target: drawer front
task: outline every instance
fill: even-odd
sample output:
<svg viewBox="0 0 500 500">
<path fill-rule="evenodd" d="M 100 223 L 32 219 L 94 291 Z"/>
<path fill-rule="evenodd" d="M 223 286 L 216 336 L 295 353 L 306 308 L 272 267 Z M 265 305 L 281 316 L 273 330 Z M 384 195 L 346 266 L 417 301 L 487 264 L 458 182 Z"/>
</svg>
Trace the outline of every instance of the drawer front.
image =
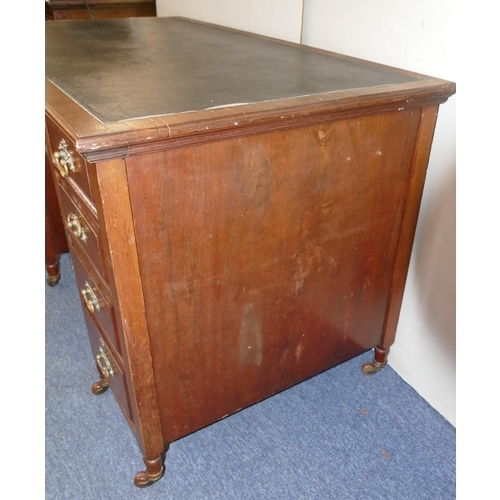
<svg viewBox="0 0 500 500">
<path fill-rule="evenodd" d="M 51 160 L 54 167 L 60 176 L 66 179 L 84 193 L 87 198 L 92 201 L 92 196 L 88 174 L 88 168 L 86 160 L 76 151 L 73 143 L 66 135 L 47 119 L 47 125 L 50 141 L 50 146 Z"/>
<path fill-rule="evenodd" d="M 131 425 L 133 421 L 129 400 L 126 380 L 122 369 L 99 331 L 90 314 L 84 308 L 84 315 L 88 331 L 91 348 L 98 370 L 107 382 L 124 414 Z"/>
<path fill-rule="evenodd" d="M 85 311 L 93 320 L 97 325 L 102 335 L 115 352 L 113 353 L 119 357 L 121 362 L 121 348 L 117 332 L 114 310 L 111 300 L 105 291 L 104 286 L 91 277 L 89 273 L 80 260 L 75 252 L 73 246 L 73 266 L 78 287 Z"/>
<path fill-rule="evenodd" d="M 104 279 L 106 279 L 101 249 L 100 234 L 99 226 L 88 210 L 85 210 L 85 205 L 72 198 L 66 190 L 62 183 L 59 183 L 59 189 L 61 204 L 61 209 L 63 216 L 63 221 L 73 245 L 78 247 L 80 251 L 84 253 L 87 258 L 92 264 L 99 275 Z"/>
</svg>

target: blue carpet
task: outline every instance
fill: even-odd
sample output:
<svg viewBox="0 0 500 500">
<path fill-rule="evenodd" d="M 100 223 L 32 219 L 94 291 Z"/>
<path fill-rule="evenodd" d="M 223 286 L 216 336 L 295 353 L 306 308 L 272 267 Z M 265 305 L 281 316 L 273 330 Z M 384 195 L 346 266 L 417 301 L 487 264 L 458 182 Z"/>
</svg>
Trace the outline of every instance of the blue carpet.
<svg viewBox="0 0 500 500">
<path fill-rule="evenodd" d="M 369 378 L 361 374 L 361 363 L 371 359 L 371 353 L 366 353 L 208 427 L 172 443 L 166 457 L 166 474 L 160 481 L 145 490 L 133 487 L 133 476 L 144 467 L 139 449 L 110 391 L 95 397 L 89 390 L 97 375 L 91 354 L 70 258 L 67 253 L 61 257 L 62 279 L 56 287 L 46 286 L 46 439 L 45 484 L 47 500 L 125 500 L 132 499 L 199 500 L 446 500 L 456 499 L 455 448 L 456 430 L 389 367 Z"/>
</svg>

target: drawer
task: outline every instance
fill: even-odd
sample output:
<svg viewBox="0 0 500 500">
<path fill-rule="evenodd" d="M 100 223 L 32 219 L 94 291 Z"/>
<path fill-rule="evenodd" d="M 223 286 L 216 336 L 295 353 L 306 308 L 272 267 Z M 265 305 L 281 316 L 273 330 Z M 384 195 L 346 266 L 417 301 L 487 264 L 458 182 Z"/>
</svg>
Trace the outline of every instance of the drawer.
<svg viewBox="0 0 500 500">
<path fill-rule="evenodd" d="M 85 255 L 95 268 L 96 272 L 104 279 L 108 279 L 105 272 L 101 249 L 100 233 L 99 226 L 89 211 L 85 209 L 85 204 L 81 202 L 77 203 L 79 198 L 73 199 L 66 190 L 62 183 L 59 183 L 59 189 L 63 219 L 65 225 L 73 246 L 77 246 Z"/>
<path fill-rule="evenodd" d="M 106 338 L 107 343 L 114 349 L 115 354 L 119 356 L 121 362 L 121 348 L 117 332 L 114 310 L 111 299 L 107 295 L 104 286 L 92 277 L 79 258 L 73 246 L 72 258 L 75 275 L 79 291 L 85 311 L 93 320 L 97 325 L 102 336 Z"/>
<path fill-rule="evenodd" d="M 91 348 L 94 359 L 96 361 L 97 369 L 108 383 L 122 411 L 131 425 L 133 421 L 127 387 L 126 379 L 121 368 L 104 339 L 100 334 L 99 330 L 93 320 L 92 316 L 84 308 L 84 315 L 88 331 Z"/>
<path fill-rule="evenodd" d="M 75 149 L 73 142 L 58 128 L 49 120 L 47 120 L 47 126 L 50 143 L 51 162 L 60 176 L 68 180 L 69 183 L 76 185 L 76 189 L 81 191 L 92 201 L 92 196 L 89 179 L 87 162 Z"/>
</svg>

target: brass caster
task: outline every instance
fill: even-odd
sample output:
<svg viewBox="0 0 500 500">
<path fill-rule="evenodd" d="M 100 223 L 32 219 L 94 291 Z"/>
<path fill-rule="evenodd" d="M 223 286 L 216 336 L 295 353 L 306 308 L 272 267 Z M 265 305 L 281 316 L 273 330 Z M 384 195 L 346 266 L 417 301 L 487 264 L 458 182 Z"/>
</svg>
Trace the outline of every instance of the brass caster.
<svg viewBox="0 0 500 500">
<path fill-rule="evenodd" d="M 108 387 L 109 389 L 109 384 L 105 381 L 101 380 L 99 381 L 94 383 L 92 386 L 91 390 L 94 395 L 98 395 L 102 394 L 107 391 Z"/>
<path fill-rule="evenodd" d="M 163 477 L 164 473 L 164 467 L 162 467 L 159 473 L 152 475 L 145 471 L 141 471 L 136 474 L 134 478 L 134 485 L 140 488 L 144 488 L 149 486 L 156 482 Z"/>
<path fill-rule="evenodd" d="M 376 373 L 386 366 L 386 363 L 379 363 L 375 361 L 370 361 L 372 362 L 367 362 L 363 363 L 361 369 L 363 374 L 366 375 L 372 375 Z"/>
<path fill-rule="evenodd" d="M 56 286 L 59 283 L 61 275 L 59 274 L 55 277 L 48 277 L 47 280 L 47 284 L 52 287 Z"/>
</svg>

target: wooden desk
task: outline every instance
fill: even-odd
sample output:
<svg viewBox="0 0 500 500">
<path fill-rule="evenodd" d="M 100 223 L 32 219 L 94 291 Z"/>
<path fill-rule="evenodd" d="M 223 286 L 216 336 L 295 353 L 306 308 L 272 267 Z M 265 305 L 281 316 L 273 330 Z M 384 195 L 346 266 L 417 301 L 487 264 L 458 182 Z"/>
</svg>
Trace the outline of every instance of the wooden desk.
<svg viewBox="0 0 500 500">
<path fill-rule="evenodd" d="M 67 233 L 91 345 L 101 379 L 92 388 L 98 395 L 110 386 L 143 452 L 146 469 L 135 476 L 136 486 L 147 486 L 163 475 L 164 452 L 171 442 L 372 348 L 375 360 L 362 368 L 369 375 L 384 366 L 395 335 L 438 108 L 456 90 L 453 83 L 317 50 L 175 18 L 144 18 L 92 22 L 50 23 L 46 28 L 46 114 L 47 138 L 62 216 L 68 223 Z"/>
</svg>

